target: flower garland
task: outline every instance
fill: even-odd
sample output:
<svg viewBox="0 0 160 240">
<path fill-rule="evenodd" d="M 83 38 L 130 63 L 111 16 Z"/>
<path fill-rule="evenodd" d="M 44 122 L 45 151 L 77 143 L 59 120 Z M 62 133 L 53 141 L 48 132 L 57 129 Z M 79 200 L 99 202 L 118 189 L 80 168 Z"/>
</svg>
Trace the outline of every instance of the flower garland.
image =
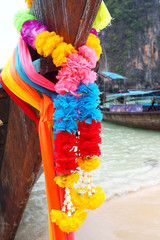
<svg viewBox="0 0 160 240">
<path fill-rule="evenodd" d="M 97 145 L 101 143 L 100 130 L 101 126 L 100 122 L 96 122 L 93 119 L 91 124 L 87 123 L 84 121 L 78 123 L 79 134 L 78 145 L 78 151 L 81 158 L 90 158 L 94 156 L 94 155 L 99 156 L 100 156 L 101 153 L 99 145 Z"/>
<path fill-rule="evenodd" d="M 52 222 L 54 222 L 59 226 L 62 231 L 69 233 L 69 232 L 73 232 L 77 231 L 79 227 L 83 222 L 86 218 L 87 216 L 86 212 L 83 211 L 83 209 L 78 209 L 74 214 L 73 216 L 68 216 L 63 212 L 61 212 L 57 210 L 52 210 L 51 214 L 51 218 Z"/>
<path fill-rule="evenodd" d="M 82 170 L 86 172 L 90 172 L 98 168 L 100 164 L 100 161 L 98 157 L 94 156 L 91 158 L 90 157 L 86 158 L 82 159 L 84 158 L 79 158 L 78 157 L 77 162 L 81 169 Z"/>
<path fill-rule="evenodd" d="M 93 84 L 88 84 L 88 86 L 87 86 L 84 84 L 80 84 L 77 91 L 77 94 L 79 94 L 78 108 L 80 112 L 79 120 L 81 121 L 81 122 L 85 120 L 86 123 L 92 123 L 92 119 L 93 119 L 97 122 L 101 122 L 102 118 L 102 115 L 98 106 L 99 106 L 100 103 L 99 96 L 100 93 L 98 87 L 96 83 L 91 83 Z"/>
<path fill-rule="evenodd" d="M 56 178 L 54 179 L 58 186 L 62 188 L 68 187 L 69 188 L 73 188 L 75 182 L 76 183 L 77 183 L 79 179 L 79 175 L 80 176 L 78 172 L 75 173 L 66 175 L 62 175 L 58 177 L 54 177 Z"/>
<path fill-rule="evenodd" d="M 69 92 L 76 95 L 75 92 L 77 88 L 81 81 L 82 82 L 87 85 L 96 81 L 96 73 L 91 69 L 96 66 L 95 65 L 97 60 L 94 50 L 89 47 L 85 46 L 82 47 L 78 49 L 78 53 L 75 53 L 70 55 L 66 58 L 67 62 L 62 64 L 62 68 L 61 69 L 58 73 L 57 78 L 59 80 L 55 87 L 56 92 L 60 94 L 64 94 L 65 92 Z M 93 55 L 92 62 L 91 60 L 90 56 L 92 57 Z"/>
<path fill-rule="evenodd" d="M 64 188 L 65 192 L 63 205 L 61 210 L 57 210 L 53 209 L 50 214 L 52 222 L 56 223 L 62 231 L 69 233 L 77 230 L 78 228 L 86 218 L 86 214 L 85 209 L 94 209 L 101 205 L 105 198 L 105 195 L 100 187 L 94 187 L 91 171 L 95 170 L 100 164 L 99 156 L 101 152 L 99 145 L 101 142 L 100 133 L 102 116 L 98 107 L 99 103 L 98 97 L 99 93 L 98 87 L 95 83 L 96 79 L 96 74 L 93 70 L 102 53 L 102 49 L 100 45 L 100 41 L 94 28 L 90 33 L 85 45 L 78 48 L 77 50 L 70 44 L 65 43 L 63 37 L 57 35 L 54 31 L 49 32 L 46 27 L 38 22 L 33 15 L 26 11 L 20 11 L 15 17 L 14 23 L 17 30 L 21 35 L 22 39 L 41 55 L 45 57 L 51 56 L 56 67 L 61 67 L 56 77 L 58 81 L 55 86 L 55 91 L 59 94 L 56 98 L 52 99 L 54 104 L 55 110 L 53 117 L 55 122 L 53 127 L 54 131 L 54 156 L 57 175 L 54 180 L 60 188 Z M 82 171 L 82 180 L 80 188 L 73 188 L 74 184 L 78 181 L 80 176 L 78 172 L 80 167 Z M 32 4 L 32 0 L 26 0 L 29 9 Z M 86 174 L 87 176 L 87 187 L 84 186 Z"/>
<path fill-rule="evenodd" d="M 61 131 L 57 133 L 56 136 L 54 143 L 55 147 L 55 154 L 56 170 L 61 174 L 71 174 L 72 171 L 76 171 L 78 166 L 78 165 L 75 160 L 76 158 L 76 153 L 74 148 L 77 144 L 76 143 L 76 136 L 75 134 L 71 134 L 66 131 Z"/>
<path fill-rule="evenodd" d="M 72 134 L 72 133 L 76 133 L 77 129 L 77 123 L 76 121 L 78 118 L 77 104 L 78 104 L 76 97 L 68 93 L 64 95 L 58 95 L 57 98 L 53 99 L 54 103 L 55 110 L 54 114 L 54 118 L 55 122 L 54 125 L 54 129 L 55 133 L 59 132 L 60 131 L 67 131 Z"/>
<path fill-rule="evenodd" d="M 88 84 L 88 88 L 82 81 L 73 96 L 70 92 L 63 95 L 58 95 L 54 102 L 55 110 L 54 114 L 55 122 L 55 131 L 56 137 L 54 142 L 55 146 L 55 161 L 58 165 L 57 170 L 61 175 L 55 178 L 56 183 L 61 187 L 65 189 L 64 204 L 63 202 L 62 212 L 53 210 L 51 213 L 51 218 L 62 230 L 66 229 L 66 222 L 62 220 L 70 217 L 74 219 L 75 213 L 80 210 L 85 214 L 84 209 L 95 209 L 101 205 L 105 199 L 105 195 L 100 187 L 94 187 L 91 171 L 95 170 L 100 164 L 100 159 L 94 155 L 100 156 L 99 142 L 101 144 L 100 131 L 101 126 L 97 119 L 101 119 L 101 115 L 100 111 L 97 107 L 99 103 L 98 96 L 99 92 L 96 83 Z M 76 190 L 72 186 L 78 181 L 79 175 L 76 171 L 79 165 L 83 171 L 81 187 Z M 84 187 L 84 179 L 87 171 L 88 176 L 87 187 Z M 90 104 L 90 110 L 87 116 L 85 111 Z M 70 231 L 72 231 L 72 221 L 69 220 L 70 224 Z M 75 134 L 78 129 L 78 139 Z M 76 229 L 82 224 L 81 220 Z M 62 131 L 61 124 L 63 122 L 63 129 Z M 82 109 L 82 105 L 84 105 L 84 109 Z M 76 150 L 75 145 L 78 149 Z"/>
<path fill-rule="evenodd" d="M 62 66 L 63 63 L 67 62 L 67 58 L 70 54 L 74 53 L 78 53 L 77 52 L 74 47 L 70 44 L 68 44 L 63 41 L 63 37 L 61 37 L 54 32 L 50 32 L 46 30 L 46 26 L 45 26 L 41 24 L 37 21 L 32 21 L 36 19 L 33 15 L 29 14 L 29 13 L 28 9 L 27 11 L 19 11 L 16 15 L 14 20 L 14 24 L 16 28 L 18 33 L 20 32 L 21 35 L 23 40 L 27 42 L 30 46 L 37 50 L 37 52 L 41 55 L 45 57 L 50 56 L 52 56 L 53 62 L 56 66 L 57 67 Z M 91 33 L 87 41 L 86 46 L 90 47 L 94 49 L 97 55 L 98 61 L 100 56 L 102 52 L 102 48 L 101 48 L 99 39 L 93 34 Z"/>
</svg>

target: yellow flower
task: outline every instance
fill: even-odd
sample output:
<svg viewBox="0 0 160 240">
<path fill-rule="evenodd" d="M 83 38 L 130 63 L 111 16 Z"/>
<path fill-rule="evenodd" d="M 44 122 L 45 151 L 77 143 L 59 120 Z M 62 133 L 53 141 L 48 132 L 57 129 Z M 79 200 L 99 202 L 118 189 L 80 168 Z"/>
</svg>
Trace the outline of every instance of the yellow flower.
<svg viewBox="0 0 160 240">
<path fill-rule="evenodd" d="M 95 188 L 95 192 L 92 196 L 88 196 L 87 200 L 86 209 L 96 210 L 95 209 L 97 208 L 104 202 L 105 198 L 105 194 L 106 193 L 102 192 L 102 188 L 100 187 L 95 187 L 94 190 Z"/>
<path fill-rule="evenodd" d="M 53 222 L 57 222 L 57 225 L 63 218 L 63 213 L 62 215 L 63 212 L 59 210 L 52 210 L 50 214 L 51 216 L 51 221 Z"/>
<path fill-rule="evenodd" d="M 77 183 L 79 179 L 79 175 L 80 176 L 78 172 L 74 173 L 67 175 L 61 175 L 57 177 L 54 178 L 55 181 L 59 187 L 64 188 L 66 187 L 71 188 L 73 187 L 74 183 Z"/>
<path fill-rule="evenodd" d="M 73 53 L 77 53 L 77 52 L 73 46 L 71 45 L 73 44 L 67 44 L 67 46 L 66 50 L 67 56 Z"/>
<path fill-rule="evenodd" d="M 36 39 L 34 45 L 35 43 L 35 48 L 36 48 L 38 53 L 41 55 L 43 55 L 43 47 L 46 41 L 49 36 L 49 32 L 47 31 L 45 31 L 37 35 Z"/>
<path fill-rule="evenodd" d="M 43 55 L 43 48 L 48 38 L 49 38 L 56 35 L 56 33 L 54 31 L 52 32 L 45 31 L 37 35 L 36 39 L 34 45 L 35 43 L 35 48 L 36 48 L 38 53 L 41 55 Z"/>
<path fill-rule="evenodd" d="M 51 216 L 51 221 L 57 224 L 62 231 L 65 232 L 70 233 L 68 232 L 73 232 L 77 231 L 79 227 L 83 222 L 86 218 L 87 216 L 86 212 L 82 209 L 77 209 L 71 217 L 67 216 L 68 215 L 64 212 L 57 210 L 52 210 L 50 214 Z"/>
<path fill-rule="evenodd" d="M 58 67 L 62 65 L 62 63 L 66 62 L 67 61 L 66 57 L 67 58 L 69 54 L 75 53 L 77 52 L 74 47 L 70 44 L 63 42 L 63 37 L 61 37 L 54 32 L 51 32 L 45 31 L 37 35 L 36 39 L 34 44 L 36 49 L 39 54 L 44 56 L 45 57 L 52 55 L 53 63 Z"/>
<path fill-rule="evenodd" d="M 71 189 L 71 200 L 73 204 L 75 207 L 79 207 L 84 209 L 88 209 L 95 210 L 97 208 L 104 202 L 105 198 L 105 193 L 103 192 L 101 187 L 97 187 L 93 188 L 95 192 L 92 196 L 88 196 L 88 190 L 86 186 L 83 190 L 87 191 L 83 194 L 81 194 L 77 191 L 79 191 L 79 188 L 75 189 L 76 188 Z"/>
<path fill-rule="evenodd" d="M 46 57 L 52 54 L 54 50 L 57 46 L 59 44 L 62 42 L 63 42 L 63 37 L 58 36 L 60 35 L 55 35 L 53 36 L 48 38 L 45 43 L 43 47 L 43 56 Z"/>
<path fill-rule="evenodd" d="M 86 194 L 80 194 L 79 192 L 80 188 L 74 189 L 76 188 L 72 188 L 70 191 L 71 195 L 71 200 L 73 204 L 75 207 L 79 207 L 85 209 L 86 209 L 87 201 Z"/>
<path fill-rule="evenodd" d="M 86 46 L 88 46 L 94 49 L 97 55 L 98 61 L 102 52 L 102 47 L 101 47 L 99 38 L 97 38 L 94 34 L 90 33 L 86 43 Z"/>
<path fill-rule="evenodd" d="M 63 64 L 61 63 L 65 63 L 67 61 L 66 57 L 67 58 L 69 54 L 75 53 L 77 52 L 74 47 L 70 44 L 68 44 L 64 42 L 62 42 L 62 44 L 61 42 L 53 52 L 52 54 L 53 62 L 56 66 L 57 67 L 61 66 Z"/>
<path fill-rule="evenodd" d="M 86 171 L 87 172 L 93 171 L 94 170 L 99 167 L 100 163 L 100 161 L 98 157 L 94 156 L 94 157 L 86 159 L 86 160 L 81 159 L 83 158 L 78 158 L 77 161 L 82 170 Z"/>
</svg>

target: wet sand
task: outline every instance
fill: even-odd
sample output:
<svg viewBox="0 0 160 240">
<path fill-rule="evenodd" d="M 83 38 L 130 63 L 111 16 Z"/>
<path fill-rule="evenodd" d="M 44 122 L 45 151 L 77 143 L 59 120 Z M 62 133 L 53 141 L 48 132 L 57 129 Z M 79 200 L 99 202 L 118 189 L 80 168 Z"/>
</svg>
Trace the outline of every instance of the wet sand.
<svg viewBox="0 0 160 240">
<path fill-rule="evenodd" d="M 148 189 L 144 189 L 137 192 L 127 194 L 120 197 L 119 196 L 115 197 L 108 201 L 106 200 L 100 207 L 94 211 L 89 211 L 87 219 L 75 234 L 75 240 L 160 240 L 160 186 L 156 186 Z M 48 240 L 48 236 L 47 231 L 36 240 Z"/>
</svg>

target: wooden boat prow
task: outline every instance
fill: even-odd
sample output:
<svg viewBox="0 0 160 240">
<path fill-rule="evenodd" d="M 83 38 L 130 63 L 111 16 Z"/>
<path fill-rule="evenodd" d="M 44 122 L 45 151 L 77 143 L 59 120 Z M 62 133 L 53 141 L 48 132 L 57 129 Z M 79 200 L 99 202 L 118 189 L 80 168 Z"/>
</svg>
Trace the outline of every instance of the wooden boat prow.
<svg viewBox="0 0 160 240">
<path fill-rule="evenodd" d="M 101 111 L 103 115 L 103 120 L 106 121 L 114 123 L 119 124 L 126 126 L 139 128 L 143 129 L 154 130 L 160 130 L 160 111 L 146 112 L 110 112 L 104 109 L 104 110 Z"/>
<path fill-rule="evenodd" d="M 78 1 L 72 0 L 69 1 L 65 0 L 34 0 L 31 9 L 31 13 L 43 24 L 47 26 L 49 31 L 54 31 L 59 35 L 64 37 L 64 41 L 73 45 L 77 48 L 83 45 L 86 41 L 92 26 L 100 5 L 101 1 L 99 0 L 82 0 Z M 47 12 L 51 7 L 52 11 Z M 43 9 L 43 11 L 40 10 Z"/>
<path fill-rule="evenodd" d="M 2 121 L 0 128 L 0 134 L 4 138 L 0 137 L 0 239 L 7 240 L 13 240 L 15 236 L 23 213 L 29 198 L 32 188 L 40 173 L 42 162 L 40 152 L 38 135 L 36 129 L 35 123 L 26 116 L 23 112 L 5 93 L 3 89 L 0 89 L 0 118 Z M 56 33 L 64 37 L 65 41 L 73 44 L 76 48 L 84 44 L 86 40 L 100 6 L 101 0 L 81 0 L 77 1 L 73 0 L 33 0 L 31 11 L 41 23 L 47 25 L 48 29 L 56 31 Z M 49 68 L 49 65 L 53 64 L 49 61 L 44 61 L 42 57 L 43 66 L 45 69 L 40 69 L 40 73 L 47 73 L 48 69 L 57 70 L 53 67 Z M 31 52 L 32 58 L 33 59 L 38 57 L 35 52 Z"/>
</svg>

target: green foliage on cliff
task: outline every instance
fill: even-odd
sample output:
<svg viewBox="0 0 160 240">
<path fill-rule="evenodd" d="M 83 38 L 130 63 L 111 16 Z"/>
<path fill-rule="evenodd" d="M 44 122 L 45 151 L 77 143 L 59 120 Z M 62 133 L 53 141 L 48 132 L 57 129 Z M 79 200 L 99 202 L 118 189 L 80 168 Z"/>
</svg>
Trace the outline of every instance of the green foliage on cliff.
<svg viewBox="0 0 160 240">
<path fill-rule="evenodd" d="M 154 11 L 156 11 L 156 1 L 152 0 L 106 0 L 105 2 L 112 17 L 111 26 L 106 29 L 103 34 L 102 40 L 105 44 L 107 56 L 109 61 L 110 71 L 117 72 L 117 73 L 126 75 L 130 70 L 131 65 L 129 63 L 129 59 L 133 57 L 139 46 L 139 41 L 141 41 L 141 36 L 145 36 L 147 29 L 153 26 L 153 21 Z M 133 73 L 128 77 L 132 76 L 136 78 Z M 103 39 L 105 37 L 105 41 Z"/>
<path fill-rule="evenodd" d="M 114 19 L 113 24 L 116 24 L 120 22 L 123 22 L 125 26 L 129 26 L 127 27 L 132 31 L 143 31 L 144 29 L 144 24 L 145 24 L 142 20 L 142 16 L 144 16 L 146 8 L 151 7 L 152 7 L 152 4 L 150 0 L 141 0 L 137 1 L 133 0 L 109 0 L 105 1 L 109 10 L 111 14 Z"/>
</svg>

